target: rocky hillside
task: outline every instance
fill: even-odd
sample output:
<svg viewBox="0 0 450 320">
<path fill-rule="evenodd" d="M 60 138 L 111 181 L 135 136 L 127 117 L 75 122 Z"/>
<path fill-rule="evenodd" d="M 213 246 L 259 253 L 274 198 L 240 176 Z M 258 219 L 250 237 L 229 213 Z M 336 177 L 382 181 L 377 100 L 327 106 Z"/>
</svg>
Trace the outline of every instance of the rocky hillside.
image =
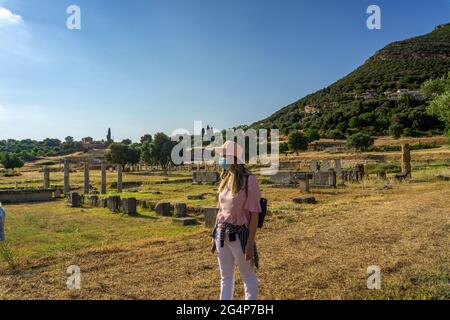
<svg viewBox="0 0 450 320">
<path fill-rule="evenodd" d="M 450 23 L 436 27 L 431 33 L 402 41 L 391 43 L 379 51 L 353 72 L 326 88 L 305 97 L 292 104 L 285 107 L 268 118 L 250 125 L 254 127 L 279 128 L 284 134 L 292 130 L 313 128 L 319 130 L 324 137 L 344 136 L 355 131 L 363 129 L 373 134 L 388 134 L 391 126 L 396 125 L 401 127 L 406 135 L 417 135 L 427 133 L 438 133 L 444 126 L 436 119 L 425 114 L 425 109 L 427 102 L 420 93 L 420 87 L 424 81 L 433 78 L 444 76 L 450 71 Z"/>
</svg>

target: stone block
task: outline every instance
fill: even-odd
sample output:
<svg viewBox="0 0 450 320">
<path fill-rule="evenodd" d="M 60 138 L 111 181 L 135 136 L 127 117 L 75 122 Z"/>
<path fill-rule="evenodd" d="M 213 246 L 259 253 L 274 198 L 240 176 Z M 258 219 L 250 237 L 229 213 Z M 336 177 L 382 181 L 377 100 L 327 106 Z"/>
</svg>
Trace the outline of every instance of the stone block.
<svg viewBox="0 0 450 320">
<path fill-rule="evenodd" d="M 189 200 L 202 200 L 204 199 L 204 195 L 188 195 L 187 198 Z"/>
<path fill-rule="evenodd" d="M 121 200 L 120 196 L 110 196 L 108 199 L 108 207 L 111 212 L 120 212 Z"/>
<path fill-rule="evenodd" d="M 214 228 L 216 223 L 217 213 L 218 215 L 218 209 L 216 208 L 204 208 L 203 210 L 205 225 L 207 227 Z"/>
<path fill-rule="evenodd" d="M 199 172 L 193 172 L 192 180 L 196 183 L 218 183 L 220 179 L 220 174 L 217 172 L 203 172 L 197 171 Z"/>
<path fill-rule="evenodd" d="M 301 191 L 308 193 L 310 192 L 310 186 L 309 179 L 303 179 L 298 181 L 299 187 Z"/>
<path fill-rule="evenodd" d="M 291 171 L 287 172 L 278 172 L 274 175 L 270 176 L 270 179 L 271 183 L 275 184 L 286 185 L 291 185 L 296 183 L 294 175 L 294 172 L 289 172 Z"/>
<path fill-rule="evenodd" d="M 91 206 L 96 207 L 99 205 L 99 197 L 96 195 L 91 195 L 89 198 L 90 204 Z"/>
<path fill-rule="evenodd" d="M 316 202 L 316 201 L 315 197 L 311 196 L 305 196 L 301 197 L 297 197 L 293 199 L 293 202 L 297 204 L 307 203 L 310 204 L 315 204 Z"/>
<path fill-rule="evenodd" d="M 187 205 L 184 203 L 176 203 L 174 206 L 174 213 L 175 217 L 182 218 L 187 216 Z"/>
<path fill-rule="evenodd" d="M 81 197 L 79 193 L 75 192 L 71 192 L 69 195 L 69 199 L 68 199 L 70 208 L 71 207 L 77 207 L 81 206 Z"/>
<path fill-rule="evenodd" d="M 126 214 L 133 215 L 137 213 L 136 207 L 137 209 L 137 203 L 136 198 L 125 198 L 123 199 L 122 200 L 122 204 L 123 212 Z"/>
<path fill-rule="evenodd" d="M 178 224 L 184 226 L 193 225 L 197 225 L 198 223 L 197 219 L 195 218 L 188 217 L 184 217 L 182 218 L 173 218 L 173 220 L 172 220 L 174 224 Z"/>
<path fill-rule="evenodd" d="M 444 181 L 450 181 L 450 176 L 446 176 L 441 174 L 438 174 L 436 177 L 437 180 Z"/>
<path fill-rule="evenodd" d="M 156 204 L 155 208 L 155 212 L 159 215 L 166 216 L 170 216 L 171 214 L 171 204 L 169 203 L 164 202 L 160 202 Z"/>
</svg>

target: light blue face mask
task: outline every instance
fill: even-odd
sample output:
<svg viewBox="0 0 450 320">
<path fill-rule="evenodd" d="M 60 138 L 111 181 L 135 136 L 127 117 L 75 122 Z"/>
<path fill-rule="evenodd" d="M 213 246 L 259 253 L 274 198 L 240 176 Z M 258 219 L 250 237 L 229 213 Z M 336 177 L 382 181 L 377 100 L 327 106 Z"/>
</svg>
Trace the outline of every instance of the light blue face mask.
<svg viewBox="0 0 450 320">
<path fill-rule="evenodd" d="M 221 160 L 220 158 L 218 163 L 221 168 L 225 170 L 229 170 L 227 169 L 231 166 L 227 163 L 227 160 L 222 158 Z"/>
</svg>

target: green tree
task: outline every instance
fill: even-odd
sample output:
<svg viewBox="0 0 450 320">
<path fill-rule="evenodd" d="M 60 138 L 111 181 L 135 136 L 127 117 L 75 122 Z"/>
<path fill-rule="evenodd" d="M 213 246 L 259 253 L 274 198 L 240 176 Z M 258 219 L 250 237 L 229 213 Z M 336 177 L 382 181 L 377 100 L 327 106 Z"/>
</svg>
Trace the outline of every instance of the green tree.
<svg viewBox="0 0 450 320">
<path fill-rule="evenodd" d="M 304 134 L 298 131 L 294 131 L 289 134 L 288 139 L 288 145 L 290 151 L 295 152 L 298 156 L 300 150 L 301 151 L 307 150 L 308 146 L 308 141 Z"/>
<path fill-rule="evenodd" d="M 130 139 L 123 139 L 121 143 L 125 145 L 130 146 L 132 144 L 132 140 Z"/>
<path fill-rule="evenodd" d="M 428 80 L 423 84 L 421 89 L 425 96 L 429 98 L 432 97 L 438 96 L 448 91 L 450 87 L 450 71 L 447 76 L 435 79 L 432 79 Z"/>
<path fill-rule="evenodd" d="M 142 136 L 140 140 L 142 145 L 143 144 L 146 143 L 144 142 L 150 143 L 152 142 L 152 138 L 153 138 L 151 134 L 146 134 Z"/>
<path fill-rule="evenodd" d="M 141 151 L 141 160 L 146 164 L 150 166 L 152 166 L 157 164 L 153 156 L 151 147 L 152 149 L 151 143 L 147 142 L 145 142 L 142 144 Z"/>
<path fill-rule="evenodd" d="M 156 164 L 160 165 L 165 172 L 171 162 L 171 156 L 172 150 L 176 142 L 172 141 L 168 136 L 163 133 L 157 133 L 154 137 L 152 142 L 150 145 L 148 142 L 143 145 L 141 152 L 141 158 L 146 164 L 151 165 Z"/>
<path fill-rule="evenodd" d="M 139 163 L 140 161 L 140 156 L 141 152 L 140 147 L 139 147 L 135 145 L 132 145 L 128 147 L 127 154 L 127 163 L 133 165 L 135 165 Z"/>
<path fill-rule="evenodd" d="M 354 148 L 361 151 L 366 151 L 369 147 L 373 145 L 374 141 L 374 140 L 370 135 L 370 134 L 363 132 L 359 132 L 349 137 L 347 141 L 347 146 L 350 148 Z"/>
<path fill-rule="evenodd" d="M 402 134 L 404 129 L 403 125 L 402 125 L 398 123 L 392 123 L 390 127 L 389 128 L 389 134 L 396 139 L 399 139 L 401 135 Z"/>
<path fill-rule="evenodd" d="M 314 129 L 308 129 L 305 131 L 305 135 L 309 143 L 320 140 L 321 137 L 318 131 Z"/>
<path fill-rule="evenodd" d="M 23 167 L 24 163 L 16 154 L 7 152 L 4 152 L 0 154 L 0 164 L 2 164 L 3 165 L 5 169 L 13 169 Z"/>
<path fill-rule="evenodd" d="M 65 143 L 68 145 L 72 145 L 74 142 L 74 138 L 70 136 L 67 136 L 65 139 Z"/>
<path fill-rule="evenodd" d="M 283 154 L 287 155 L 287 154 L 289 151 L 289 147 L 287 142 L 282 142 L 281 144 L 280 142 L 279 148 L 279 152 Z"/>
<path fill-rule="evenodd" d="M 119 164 L 123 166 L 129 163 L 129 148 L 127 145 L 120 143 L 112 143 L 109 147 L 109 148 L 107 155 L 107 160 L 115 164 Z"/>
<path fill-rule="evenodd" d="M 352 128 L 359 128 L 363 126 L 361 125 L 363 125 L 361 120 L 360 120 L 359 116 L 356 116 L 352 117 L 349 121 L 349 127 Z"/>
<path fill-rule="evenodd" d="M 422 89 L 424 93 L 427 97 L 431 98 L 431 101 L 426 111 L 431 115 L 438 117 L 441 121 L 445 123 L 447 129 L 450 136 L 450 71 L 448 76 L 442 78 L 431 80 L 426 81 L 423 86 Z"/>
<path fill-rule="evenodd" d="M 327 136 L 332 139 L 335 140 L 346 139 L 345 133 L 344 135 L 341 131 L 337 130 L 332 130 L 327 133 Z"/>
</svg>

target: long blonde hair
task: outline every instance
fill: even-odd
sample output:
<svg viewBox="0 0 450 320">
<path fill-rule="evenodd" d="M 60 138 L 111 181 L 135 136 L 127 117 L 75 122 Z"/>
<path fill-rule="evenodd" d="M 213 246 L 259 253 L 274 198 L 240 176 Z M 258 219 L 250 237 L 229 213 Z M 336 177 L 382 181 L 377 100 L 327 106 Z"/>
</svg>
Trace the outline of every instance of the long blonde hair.
<svg viewBox="0 0 450 320">
<path fill-rule="evenodd" d="M 233 195 L 237 195 L 244 187 L 248 178 L 252 173 L 246 168 L 245 164 L 237 164 L 236 158 L 233 165 L 232 163 L 227 170 L 223 170 L 221 174 L 221 182 L 219 186 L 219 192 L 223 191 L 224 187 L 231 186 L 231 190 Z"/>
</svg>

